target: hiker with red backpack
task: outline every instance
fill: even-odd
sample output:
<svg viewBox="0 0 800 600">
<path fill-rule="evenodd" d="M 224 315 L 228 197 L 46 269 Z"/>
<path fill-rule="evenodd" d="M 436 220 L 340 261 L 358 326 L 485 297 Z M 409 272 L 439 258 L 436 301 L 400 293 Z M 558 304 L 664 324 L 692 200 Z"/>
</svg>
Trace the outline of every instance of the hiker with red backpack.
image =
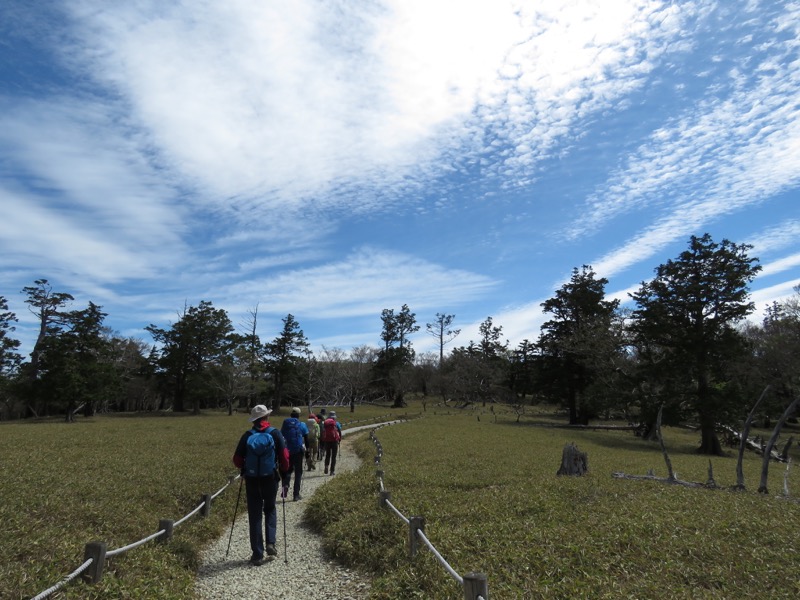
<svg viewBox="0 0 800 600">
<path fill-rule="evenodd" d="M 282 433 L 289 451 L 290 468 L 283 478 L 283 484 L 282 497 L 287 497 L 293 472 L 295 478 L 293 488 L 293 500 L 298 501 L 302 499 L 300 492 L 304 458 L 308 440 L 308 426 L 299 419 L 301 412 L 300 408 L 296 407 L 292 409 L 290 418 L 285 419 L 281 428 Z"/>
<path fill-rule="evenodd" d="M 337 421 L 335 411 L 331 411 L 322 426 L 321 439 L 325 454 L 324 465 L 324 473 L 328 475 L 330 467 L 330 475 L 334 476 L 339 445 L 341 438 L 341 426 Z"/>
<path fill-rule="evenodd" d="M 267 419 L 272 411 L 263 405 L 257 405 L 251 410 L 250 419 L 253 427 L 244 433 L 238 442 L 233 458 L 234 465 L 240 470 L 245 484 L 249 526 L 249 535 L 252 554 L 249 562 L 257 567 L 277 556 L 276 546 L 277 522 L 276 498 L 282 472 L 289 471 L 289 454 L 283 436 L 279 430 L 271 426 Z M 266 526 L 262 527 L 262 517 Z"/>
</svg>

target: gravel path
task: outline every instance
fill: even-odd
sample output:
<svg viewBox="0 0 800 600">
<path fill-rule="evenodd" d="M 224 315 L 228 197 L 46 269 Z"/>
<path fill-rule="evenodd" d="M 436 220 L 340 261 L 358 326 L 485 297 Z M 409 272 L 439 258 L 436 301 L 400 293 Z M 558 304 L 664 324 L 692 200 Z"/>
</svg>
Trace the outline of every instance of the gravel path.
<svg viewBox="0 0 800 600">
<path fill-rule="evenodd" d="M 311 496 L 316 488 L 332 479 L 323 473 L 322 466 L 318 464 L 316 471 L 304 471 L 301 492 L 304 500 L 285 503 L 287 553 L 284 552 L 283 523 L 283 507 L 278 497 L 278 516 L 277 559 L 257 567 L 249 565 L 250 550 L 246 512 L 237 515 L 229 555 L 225 558 L 230 532 L 230 528 L 204 552 L 195 587 L 198 599 L 207 600 L 231 599 L 250 600 L 275 599 L 362 600 L 368 598 L 370 583 L 367 578 L 332 561 L 323 554 L 320 537 L 299 523 L 306 504 L 305 499 Z M 346 435 L 342 440 L 336 466 L 337 477 L 358 467 L 361 462 L 352 449 L 352 437 Z M 345 435 L 375 426 L 346 429 Z"/>
</svg>

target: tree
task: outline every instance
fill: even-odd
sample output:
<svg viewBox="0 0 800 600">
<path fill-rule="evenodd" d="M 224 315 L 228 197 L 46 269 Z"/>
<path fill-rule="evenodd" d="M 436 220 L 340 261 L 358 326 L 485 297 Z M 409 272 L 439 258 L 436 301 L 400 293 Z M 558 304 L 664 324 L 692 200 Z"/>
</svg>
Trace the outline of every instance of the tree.
<svg viewBox="0 0 800 600">
<path fill-rule="evenodd" d="M 505 358 L 508 342 L 502 342 L 502 326 L 494 326 L 492 317 L 490 316 L 478 326 L 481 337 L 479 344 L 481 354 L 488 360 L 502 357 Z"/>
<path fill-rule="evenodd" d="M 34 406 L 41 408 L 42 399 L 39 395 L 39 388 L 38 384 L 41 354 L 48 337 L 58 333 L 68 317 L 68 311 L 64 310 L 68 303 L 74 300 L 73 295 L 62 292 L 54 292 L 47 279 L 37 279 L 34 286 L 23 287 L 22 293 L 28 294 L 25 303 L 29 305 L 29 310 L 37 317 L 39 330 L 31 355 L 30 361 L 26 366 L 28 383 L 29 407 L 35 415 L 37 410 Z"/>
<path fill-rule="evenodd" d="M 10 408 L 9 387 L 21 363 L 21 357 L 17 350 L 20 345 L 20 341 L 13 338 L 8 335 L 16 330 L 13 324 L 18 321 L 15 313 L 9 311 L 6 297 L 0 296 L 0 398 L 10 414 Z"/>
<path fill-rule="evenodd" d="M 513 351 L 510 356 L 510 362 L 509 385 L 512 391 L 519 397 L 524 399 L 527 396 L 535 393 L 536 372 L 536 368 L 539 363 L 539 358 L 538 347 L 527 339 L 523 339 Z"/>
<path fill-rule="evenodd" d="M 436 338 L 439 346 L 439 365 L 441 366 L 444 361 L 444 346 L 460 334 L 460 329 L 451 328 L 455 315 L 447 315 L 436 312 L 436 321 L 426 324 L 426 332 Z"/>
<path fill-rule="evenodd" d="M 245 324 L 246 332 L 243 337 L 243 342 L 242 347 L 239 353 L 239 359 L 246 359 L 247 369 L 247 375 L 249 380 L 247 393 L 243 398 L 244 404 L 241 408 L 246 408 L 251 407 L 257 404 L 256 399 L 258 395 L 262 392 L 263 382 L 263 364 L 260 359 L 260 355 L 262 347 L 259 337 L 256 332 L 258 320 L 258 306 L 257 306 L 249 312 L 249 317 Z"/>
<path fill-rule="evenodd" d="M 631 327 L 640 346 L 658 354 L 658 361 L 692 387 L 692 407 L 699 420 L 702 440 L 698 451 L 704 454 L 722 454 L 716 431 L 717 422 L 726 417 L 726 410 L 731 408 L 723 391 L 726 367 L 730 360 L 746 351 L 743 337 L 734 327 L 753 310 L 747 287 L 761 269 L 756 259 L 748 256 L 749 245 L 737 245 L 725 239 L 720 243 L 714 242 L 708 233 L 701 237 L 691 236 L 688 249 L 675 260 L 669 260 L 655 269 L 655 278 L 649 282 L 643 282 L 640 289 L 631 295 L 636 304 Z"/>
<path fill-rule="evenodd" d="M 381 337 L 384 343 L 384 348 L 379 354 L 373 368 L 375 379 L 375 384 L 382 392 L 386 396 L 393 398 L 393 405 L 397 407 L 405 406 L 405 402 L 403 396 L 406 385 L 406 372 L 408 367 L 413 364 L 414 356 L 414 351 L 408 336 L 419 330 L 414 313 L 411 313 L 409 308 L 405 303 L 396 316 L 393 309 L 383 309 L 381 317 L 383 325 Z"/>
<path fill-rule="evenodd" d="M 397 343 L 401 350 L 405 349 L 411 352 L 411 344 L 407 337 L 411 334 L 418 331 L 420 327 L 416 323 L 416 317 L 414 313 L 411 313 L 407 304 L 403 304 L 401 310 L 395 316 L 394 309 L 383 309 L 381 318 L 383 323 L 381 338 L 384 342 L 386 351 Z M 413 359 L 413 355 L 409 358 Z"/>
<path fill-rule="evenodd" d="M 103 399 L 98 406 L 98 411 L 118 410 L 123 411 L 136 411 L 155 410 L 158 405 L 153 365 L 148 359 L 150 348 L 148 343 L 140 338 L 112 336 L 109 340 L 110 354 L 118 384 L 115 396 Z"/>
<path fill-rule="evenodd" d="M 770 386 L 771 391 L 761 408 L 765 418 L 764 426 L 771 427 L 770 417 L 777 417 L 792 400 L 800 394 L 800 286 L 797 286 L 794 295 L 782 302 L 776 302 L 767 308 L 761 326 L 753 326 L 745 329 L 745 334 L 751 344 L 752 354 L 746 358 L 753 368 L 752 380 L 749 392 L 751 397 L 766 386 Z"/>
<path fill-rule="evenodd" d="M 234 341 L 232 337 L 233 327 L 225 310 L 214 308 L 210 301 L 201 301 L 199 306 L 186 308 L 178 321 L 168 329 L 163 329 L 151 324 L 146 328 L 161 347 L 155 357 L 168 391 L 172 394 L 174 411 L 181 412 L 185 410 L 186 400 L 191 401 L 194 413 L 199 415 L 201 404 L 217 394 L 212 378 L 215 373 L 211 366 L 220 364 L 231 350 Z"/>
<path fill-rule="evenodd" d="M 355 412 L 355 405 L 366 401 L 370 395 L 370 389 L 372 368 L 380 352 L 378 348 L 365 345 L 353 347 L 349 353 L 337 348 L 328 348 L 324 346 L 315 359 L 312 375 L 312 385 L 313 399 L 325 404 L 343 405 L 349 404 L 351 412 Z"/>
<path fill-rule="evenodd" d="M 281 405 L 285 388 L 291 381 L 299 375 L 299 368 L 303 359 L 308 353 L 308 342 L 293 315 L 289 314 L 282 321 L 284 325 L 282 330 L 278 337 L 264 346 L 263 353 L 267 371 L 271 375 L 274 386 L 273 410 L 277 411 Z"/>
<path fill-rule="evenodd" d="M 543 311 L 554 316 L 542 325 L 538 345 L 542 358 L 542 382 L 551 392 L 559 397 L 568 409 L 570 424 L 586 424 L 591 417 L 597 415 L 599 390 L 590 393 L 591 387 L 600 380 L 601 374 L 608 370 L 613 371 L 612 358 L 617 352 L 618 342 L 613 334 L 614 316 L 619 304 L 619 300 L 605 301 L 605 285 L 609 282 L 604 278 L 597 278 L 591 266 L 583 265 L 580 269 L 574 268 L 569 281 L 556 291 L 555 296 L 542 303 Z"/>
<path fill-rule="evenodd" d="M 66 422 L 73 422 L 75 413 L 82 407 L 87 416 L 94 414 L 97 405 L 116 388 L 118 381 L 114 367 L 108 333 L 103 324 L 106 315 L 99 306 L 90 301 L 87 309 L 72 311 L 64 317 L 65 330 L 46 337 L 40 355 L 40 386 L 52 403 L 64 408 Z"/>
<path fill-rule="evenodd" d="M 468 346 L 454 349 L 445 364 L 446 380 L 445 384 L 456 399 L 468 402 L 481 401 L 484 405 L 489 400 L 506 400 L 510 397 L 509 380 L 508 341 L 502 342 L 502 326 L 494 325 L 492 317 L 487 317 L 479 326 L 480 339 L 477 343 L 471 340 Z"/>
</svg>

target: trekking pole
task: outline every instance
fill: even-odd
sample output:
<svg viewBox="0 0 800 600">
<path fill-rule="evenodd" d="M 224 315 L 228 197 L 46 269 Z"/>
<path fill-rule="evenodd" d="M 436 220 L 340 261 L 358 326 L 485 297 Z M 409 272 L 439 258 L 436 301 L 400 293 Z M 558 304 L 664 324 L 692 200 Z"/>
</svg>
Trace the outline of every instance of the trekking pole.
<svg viewBox="0 0 800 600">
<path fill-rule="evenodd" d="M 235 522 L 241 495 L 243 481 L 243 477 L 240 476 L 240 485 L 233 517 L 230 535 L 225 557 L 227 559 L 229 553 Z"/>
<path fill-rule="evenodd" d="M 283 525 L 284 537 L 284 546 L 285 564 L 288 564 L 288 545 L 286 533 L 286 517 L 285 508 L 286 496 L 288 493 L 288 486 L 282 489 L 285 490 L 282 494 Z"/>
</svg>

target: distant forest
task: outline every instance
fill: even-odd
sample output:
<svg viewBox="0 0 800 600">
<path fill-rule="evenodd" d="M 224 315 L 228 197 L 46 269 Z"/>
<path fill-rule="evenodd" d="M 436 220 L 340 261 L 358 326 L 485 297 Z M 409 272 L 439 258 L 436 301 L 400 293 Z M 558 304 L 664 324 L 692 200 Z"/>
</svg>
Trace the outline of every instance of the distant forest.
<svg viewBox="0 0 800 600">
<path fill-rule="evenodd" d="M 54 289 L 44 278 L 23 289 L 28 307 L 38 317 L 38 335 L 29 357 L 22 357 L 14 333 L 17 316 L 9 311 L 6 296 L 0 297 L 0 421 L 59 415 L 68 421 L 100 412 L 238 410 L 263 402 L 272 406 L 333 404 L 344 407 L 373 401 L 402 406 L 408 393 L 429 401 L 463 404 L 505 403 L 520 413 L 541 402 L 562 405 L 569 424 L 585 424 L 597 418 L 620 419 L 639 424 L 645 437 L 651 434 L 660 408 L 664 424 L 694 424 L 701 434 L 699 452 L 720 454 L 720 426 L 740 426 L 754 401 L 768 385 L 770 391 L 756 416 L 767 425 L 795 399 L 800 378 L 800 286 L 788 300 L 768 306 L 760 326 L 746 319 L 754 310 L 747 288 L 761 269 L 749 246 L 692 236 L 685 252 L 656 268 L 653 277 L 632 294 L 633 308 L 621 309 L 618 301 L 605 298 L 606 281 L 587 264 L 573 270 L 570 280 L 541 305 L 546 317 L 537 339 L 509 347 L 501 326 L 488 317 L 479 327 L 479 338 L 458 347 L 455 315 L 439 312 L 424 328 L 437 341 L 437 351 L 416 355 L 409 337 L 421 327 L 409 306 L 381 311 L 379 345 L 312 351 L 298 321 L 289 313 L 274 340 L 262 341 L 257 334 L 258 312 L 252 309 L 242 332 L 235 329 L 225 311 L 206 301 L 184 308 L 173 325 L 147 325 L 152 341 L 120 337 L 103 324 L 107 314 L 91 301 L 85 309 L 73 309 L 74 296 Z"/>
</svg>

